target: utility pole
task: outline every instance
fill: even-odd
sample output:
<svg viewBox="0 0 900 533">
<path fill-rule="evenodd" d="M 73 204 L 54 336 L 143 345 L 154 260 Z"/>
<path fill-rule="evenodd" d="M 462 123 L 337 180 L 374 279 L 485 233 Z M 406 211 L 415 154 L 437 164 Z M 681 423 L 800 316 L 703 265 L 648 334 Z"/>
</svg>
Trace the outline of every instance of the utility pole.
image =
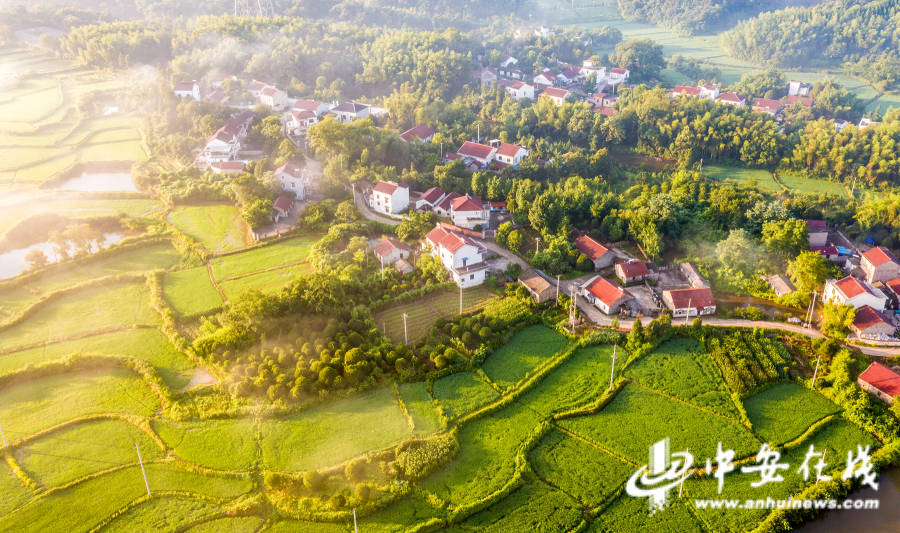
<svg viewBox="0 0 900 533">
<path fill-rule="evenodd" d="M 459 315 L 463 314 L 463 290 L 461 284 L 459 287 Z"/>
<path fill-rule="evenodd" d="M 577 294 L 575 288 L 574 283 L 571 287 L 570 292 L 571 299 L 570 306 L 570 316 L 571 330 L 574 335 L 575 325 L 576 303 Z"/>
<path fill-rule="evenodd" d="M 408 314 L 407 313 L 403 313 L 402 318 L 403 318 L 404 334 L 404 338 L 405 344 L 409 345 L 408 344 L 408 340 L 407 323 Z"/>
<path fill-rule="evenodd" d="M 857 176 L 854 176 L 854 179 L 853 184 L 851 190 L 851 197 L 852 199 L 855 198 L 855 188 L 857 181 Z"/>
<path fill-rule="evenodd" d="M 353 509 L 353 514 L 354 532 L 357 533 L 358 533 L 357 523 L 356 514 L 356 508 Z"/>
<path fill-rule="evenodd" d="M 683 325 L 687 326 L 689 317 L 690 317 L 690 312 L 691 308 L 692 300 L 693 299 L 689 298 L 689 303 L 687 312 L 685 318 L 685 324 Z"/>
<path fill-rule="evenodd" d="M 609 389 L 611 389 L 613 385 L 614 372 L 616 356 L 617 343 L 615 344 L 614 345 L 614 350 L 612 356 L 612 364 L 610 380 Z"/>
<path fill-rule="evenodd" d="M 381 278 L 383 281 L 384 277 L 384 262 L 383 257 L 380 256 L 381 270 Z"/>
<path fill-rule="evenodd" d="M 536 252 L 534 253 L 538 253 L 539 251 L 539 246 L 540 238 L 538 237 L 535 238 L 536 246 Z"/>
<path fill-rule="evenodd" d="M 560 279 L 560 275 L 557 275 L 556 294 L 556 299 L 557 305 L 559 302 L 559 295 Z"/>
<path fill-rule="evenodd" d="M 805 328 L 811 328 L 811 324 L 814 314 L 814 306 L 817 294 L 817 291 L 812 292 L 813 297 L 812 297 L 810 306 L 807 314 L 807 318 L 804 325 Z"/>
<path fill-rule="evenodd" d="M 135 443 L 135 446 L 137 453 L 138 458 L 145 484 L 148 496 L 152 495 L 151 494 L 149 484 L 144 467 L 140 453 L 139 447 L 137 443 Z"/>
<path fill-rule="evenodd" d="M 816 366 L 814 371 L 814 375 L 812 381 L 812 388 L 816 387 L 815 386 L 815 382 L 817 377 L 817 373 L 821 357 L 821 353 L 817 358 L 817 361 Z"/>
<path fill-rule="evenodd" d="M 4 448 L 8 447 L 8 443 L 2 430 L 2 427 L 0 427 L 0 438 L 2 438 L 3 444 Z"/>
</svg>

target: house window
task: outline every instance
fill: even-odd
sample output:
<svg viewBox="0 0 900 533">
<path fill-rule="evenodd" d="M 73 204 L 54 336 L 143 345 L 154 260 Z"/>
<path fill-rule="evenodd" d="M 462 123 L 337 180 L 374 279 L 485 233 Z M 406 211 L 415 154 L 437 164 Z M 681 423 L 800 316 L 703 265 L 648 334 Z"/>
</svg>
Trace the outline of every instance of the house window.
<svg viewBox="0 0 900 533">
<path fill-rule="evenodd" d="M 474 274 L 471 274 L 470 276 L 470 280 L 473 280 L 474 278 Z"/>
</svg>

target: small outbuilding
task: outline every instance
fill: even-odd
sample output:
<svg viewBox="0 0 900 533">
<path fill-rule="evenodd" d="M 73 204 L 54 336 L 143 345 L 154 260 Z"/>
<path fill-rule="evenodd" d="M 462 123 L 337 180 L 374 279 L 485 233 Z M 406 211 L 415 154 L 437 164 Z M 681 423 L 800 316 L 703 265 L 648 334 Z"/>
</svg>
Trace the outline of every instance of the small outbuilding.
<svg viewBox="0 0 900 533">
<path fill-rule="evenodd" d="M 858 378 L 857 382 L 860 387 L 867 392 L 876 396 L 886 403 L 891 405 L 895 396 L 900 395 L 900 375 L 887 367 L 877 362 L 873 362 L 869 366 Z"/>
<path fill-rule="evenodd" d="M 529 292 L 532 298 L 538 303 L 543 303 L 554 298 L 556 287 L 548 280 L 535 270 L 529 270 L 522 273 L 518 279 L 518 283 L 525 287 Z"/>
<path fill-rule="evenodd" d="M 649 270 L 645 261 L 635 260 L 617 263 L 615 266 L 615 272 L 617 277 L 626 285 L 642 281 L 646 278 L 649 273 Z"/>
</svg>

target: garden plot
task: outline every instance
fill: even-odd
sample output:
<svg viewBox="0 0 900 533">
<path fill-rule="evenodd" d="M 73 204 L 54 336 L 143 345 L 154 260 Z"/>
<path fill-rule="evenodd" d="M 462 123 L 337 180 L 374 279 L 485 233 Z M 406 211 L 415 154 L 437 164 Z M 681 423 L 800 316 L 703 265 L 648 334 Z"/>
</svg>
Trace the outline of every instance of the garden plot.
<svg viewBox="0 0 900 533">
<path fill-rule="evenodd" d="M 378 533 L 400 533 L 408 531 L 410 524 L 420 523 L 433 518 L 444 517 L 444 512 L 428 503 L 420 493 L 413 491 L 407 496 L 368 516 L 359 519 L 359 527 L 362 531 Z"/>
<path fill-rule="evenodd" d="M 449 532 L 470 532 L 547 531 L 572 531 L 582 520 L 582 513 L 575 502 L 565 494 L 539 481 L 526 484 L 494 505 L 472 516 L 460 524 L 450 527 Z"/>
<path fill-rule="evenodd" d="M 840 408 L 825 397 L 800 385 L 792 383 L 781 383 L 745 400 L 744 405 L 755 432 L 761 437 L 774 445 L 782 444 L 801 436 L 811 425 L 827 416 L 840 412 Z"/>
<path fill-rule="evenodd" d="M 197 206 L 180 207 L 170 213 L 168 219 L 173 225 L 198 242 L 211 252 L 219 252 L 230 251 L 245 247 L 248 243 L 249 230 L 235 207 L 230 205 L 205 205 Z"/>
<path fill-rule="evenodd" d="M 270 293 L 278 291 L 300 276 L 313 273 L 313 268 L 308 262 L 282 267 L 232 279 L 227 281 L 219 282 L 221 289 L 229 299 L 236 299 L 248 290 L 257 290 Z"/>
<path fill-rule="evenodd" d="M 153 428 L 180 459 L 212 468 L 226 470 L 241 470 L 249 468 L 256 461 L 257 451 L 257 421 L 246 417 L 238 419 L 220 419 L 191 422 L 170 422 L 158 420 L 153 422 Z"/>
<path fill-rule="evenodd" d="M 219 281 L 254 273 L 307 260 L 313 244 L 319 239 L 322 235 L 309 235 L 300 237 L 281 240 L 277 243 L 256 248 L 239 253 L 226 255 L 212 259 L 210 264 L 214 278 Z"/>
<path fill-rule="evenodd" d="M 397 385 L 402 400 L 413 421 L 415 435 L 426 436 L 435 433 L 441 429 L 441 422 L 436 408 L 424 382 L 406 383 Z"/>
<path fill-rule="evenodd" d="M 438 379 L 434 382 L 433 389 L 434 396 L 448 418 L 454 418 L 464 415 L 492 402 L 499 397 L 499 393 L 487 383 L 471 372 L 461 372 Z"/>
<path fill-rule="evenodd" d="M 483 370 L 494 383 L 505 388 L 512 386 L 532 372 L 539 366 L 564 348 L 567 342 L 564 336 L 542 325 L 536 325 L 525 329 L 515 335 L 511 341 L 488 356 L 483 365 Z"/>
<path fill-rule="evenodd" d="M 103 531 L 110 533 L 120 532 L 125 533 L 137 531 L 175 531 L 181 526 L 191 523 L 199 519 L 222 511 L 222 506 L 200 499 L 164 495 L 155 497 L 131 509 L 111 522 Z"/>
<path fill-rule="evenodd" d="M 221 307 L 224 302 L 221 296 L 213 285 L 206 266 L 199 266 L 191 269 L 167 273 L 164 282 L 164 294 L 166 299 L 175 311 L 184 316 L 194 316 L 208 313 Z"/>
<path fill-rule="evenodd" d="M 572 355 L 524 394 L 518 401 L 546 416 L 575 408 L 590 402 L 598 397 L 609 388 L 612 360 L 613 347 L 608 345 L 597 345 L 576 350 Z M 620 347 L 617 354 L 619 364 L 626 359 L 627 353 Z"/>
<path fill-rule="evenodd" d="M 409 343 L 414 343 L 426 336 L 429 329 L 439 317 L 448 318 L 459 314 L 459 290 L 449 290 L 431 293 L 412 302 L 392 307 L 376 313 L 375 321 L 378 326 L 384 329 L 386 336 L 394 342 L 404 342 L 403 313 L 408 314 L 407 331 Z M 478 311 L 484 307 L 497 296 L 485 286 L 478 286 L 463 291 L 463 313 Z"/>
</svg>

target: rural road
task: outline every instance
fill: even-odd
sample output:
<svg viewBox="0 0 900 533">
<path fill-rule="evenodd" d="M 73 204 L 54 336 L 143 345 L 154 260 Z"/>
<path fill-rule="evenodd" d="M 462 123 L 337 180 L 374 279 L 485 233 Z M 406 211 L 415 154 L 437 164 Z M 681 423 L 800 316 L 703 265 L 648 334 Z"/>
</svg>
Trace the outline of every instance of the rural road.
<svg viewBox="0 0 900 533">
<path fill-rule="evenodd" d="M 355 184 L 351 184 L 352 192 L 354 199 L 354 203 L 357 209 L 363 217 L 369 220 L 378 222 L 393 226 L 399 225 L 402 221 L 380 215 L 372 211 L 367 204 L 362 193 L 356 190 Z"/>
</svg>

